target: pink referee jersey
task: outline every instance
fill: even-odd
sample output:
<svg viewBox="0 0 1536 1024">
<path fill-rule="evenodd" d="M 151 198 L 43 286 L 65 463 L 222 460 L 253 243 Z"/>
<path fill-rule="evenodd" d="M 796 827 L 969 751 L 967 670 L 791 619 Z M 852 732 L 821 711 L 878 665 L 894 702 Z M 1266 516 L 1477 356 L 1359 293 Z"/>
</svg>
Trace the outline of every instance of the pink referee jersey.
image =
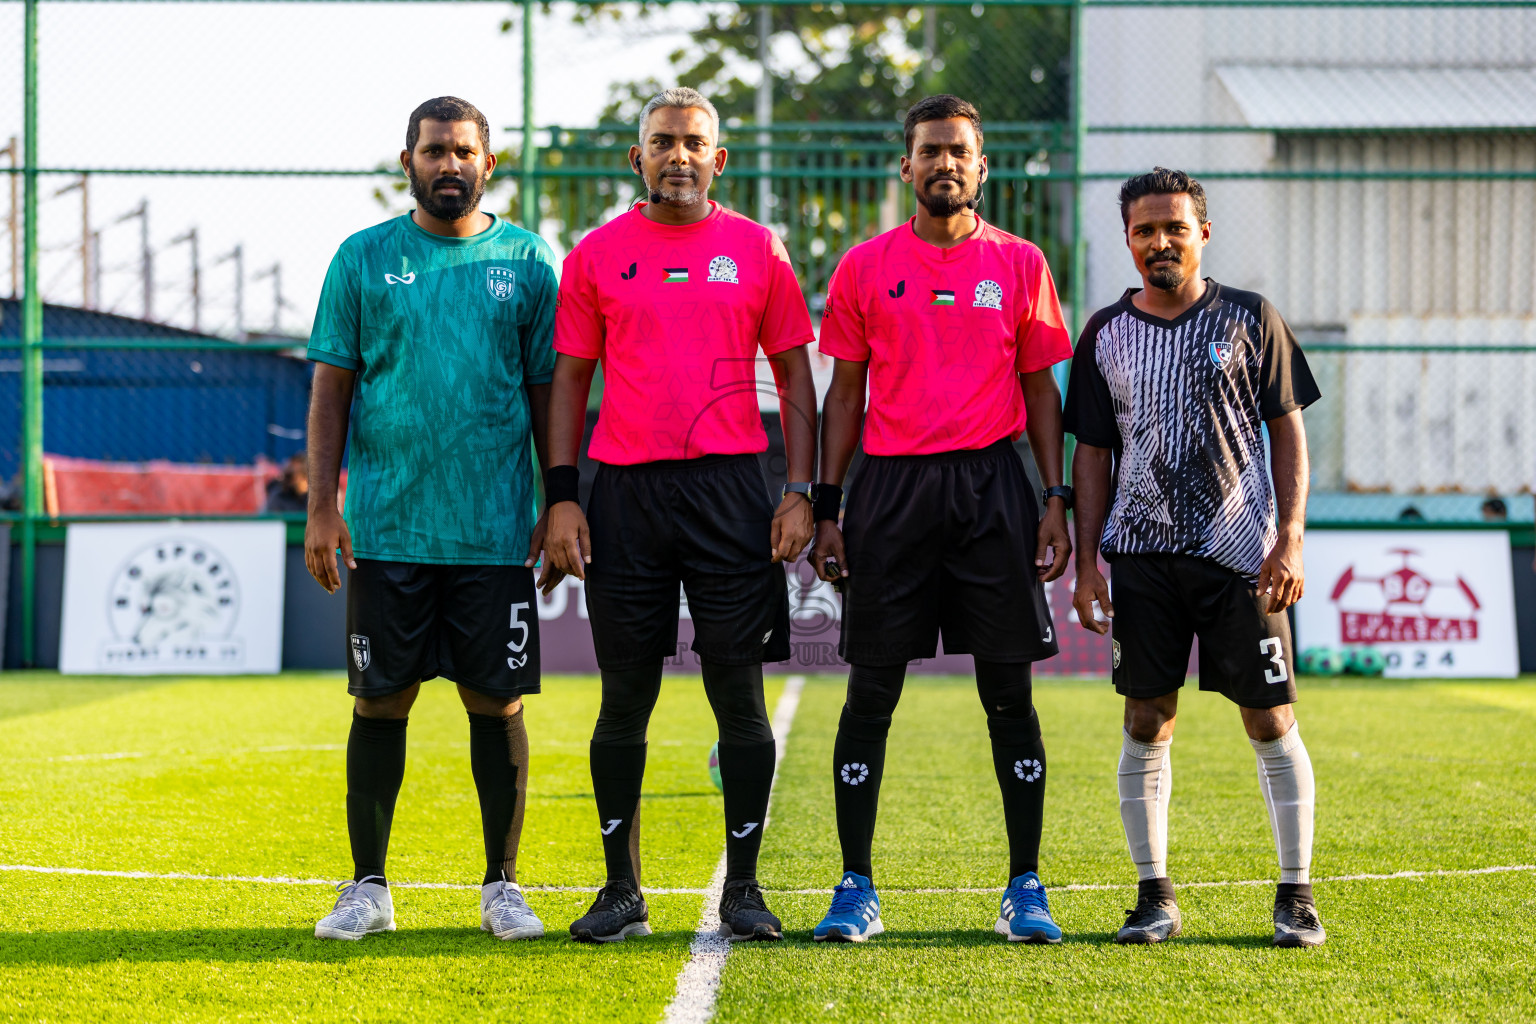
<svg viewBox="0 0 1536 1024">
<path fill-rule="evenodd" d="M 685 226 L 659 224 L 643 216 L 641 205 L 588 234 L 564 260 L 553 342 L 557 353 L 602 361 L 604 385 L 598 420 L 589 449 L 591 459 L 610 464 L 630 464 L 722 454 L 756 453 L 767 449 L 754 381 L 757 350 L 772 356 L 813 340 L 809 313 L 783 245 L 769 229 L 713 203 L 705 220 Z"/>
<path fill-rule="evenodd" d="M 1017 439 L 1026 427 L 1026 411 L 1017 374 L 1039 371 L 1073 355 L 1051 274 L 1039 247 L 978 220 L 978 228 L 965 242 L 945 250 L 918 238 L 912 221 L 853 248 L 838 265 L 831 281 L 819 342 L 820 352 L 839 359 L 869 362 L 870 397 L 863 438 L 865 451 L 875 455 L 915 455 L 984 447 L 1003 438 Z"/>
</svg>

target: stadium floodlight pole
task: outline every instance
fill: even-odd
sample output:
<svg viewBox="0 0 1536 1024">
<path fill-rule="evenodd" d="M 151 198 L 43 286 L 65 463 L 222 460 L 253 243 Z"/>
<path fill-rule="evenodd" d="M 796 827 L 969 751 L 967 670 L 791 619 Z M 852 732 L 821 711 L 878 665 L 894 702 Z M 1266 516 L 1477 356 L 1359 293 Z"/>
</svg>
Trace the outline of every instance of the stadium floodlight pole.
<svg viewBox="0 0 1536 1024">
<path fill-rule="evenodd" d="M 259 281 L 270 277 L 273 281 L 274 294 L 273 299 L 273 312 L 270 332 L 274 335 L 279 335 L 281 331 L 280 321 L 281 313 L 284 303 L 282 293 L 281 263 L 277 262 L 267 269 L 254 274 L 251 280 Z"/>
<path fill-rule="evenodd" d="M 81 308 L 88 309 L 92 308 L 92 264 L 89 189 L 89 173 L 82 172 L 77 182 L 63 187 L 54 192 L 54 197 L 58 197 L 74 191 L 79 191 L 81 195 L 81 231 L 80 254 L 82 277 Z"/>
<path fill-rule="evenodd" d="M 23 180 L 24 201 L 22 337 L 23 501 L 21 556 L 22 560 L 22 662 L 27 668 L 36 664 L 36 530 L 44 511 L 42 459 L 43 404 L 42 381 L 43 310 L 38 288 L 38 252 L 37 229 L 38 189 L 37 0 L 25 0 L 24 27 L 24 131 Z"/>
<path fill-rule="evenodd" d="M 147 322 L 152 321 L 153 313 L 154 279 L 153 274 L 153 252 L 150 245 L 148 218 L 148 202 L 146 197 L 139 206 L 118 218 L 114 223 L 122 223 L 136 218 L 140 220 L 141 260 L 141 270 L 143 290 L 142 319 Z"/>
<path fill-rule="evenodd" d="M 757 141 L 759 147 L 758 162 L 757 212 L 759 221 L 766 224 L 770 218 L 772 155 L 772 136 L 769 130 L 773 120 L 772 82 L 768 65 L 770 36 L 772 31 L 772 7 L 765 3 L 758 6 L 756 15 L 757 55 L 761 77 L 756 93 L 755 118 L 758 126 Z"/>
<path fill-rule="evenodd" d="M 214 260 L 212 265 L 217 266 L 227 262 L 233 262 L 235 266 L 234 277 L 234 334 L 237 339 L 244 339 L 244 295 L 243 291 L 244 277 L 243 244 L 236 244 L 230 252 Z"/>
<path fill-rule="evenodd" d="M 534 116 L 533 5 L 532 0 L 522 0 L 522 49 L 523 133 L 519 187 L 523 225 L 529 231 L 537 232 L 539 216 L 536 177 L 536 162 L 537 156 L 534 139 Z"/>
<path fill-rule="evenodd" d="M 176 245 L 184 242 L 189 243 L 191 259 L 190 294 L 192 309 L 193 331 L 201 333 L 201 301 L 198 232 L 196 227 L 191 227 L 183 234 L 172 239 L 169 244 Z"/>
</svg>

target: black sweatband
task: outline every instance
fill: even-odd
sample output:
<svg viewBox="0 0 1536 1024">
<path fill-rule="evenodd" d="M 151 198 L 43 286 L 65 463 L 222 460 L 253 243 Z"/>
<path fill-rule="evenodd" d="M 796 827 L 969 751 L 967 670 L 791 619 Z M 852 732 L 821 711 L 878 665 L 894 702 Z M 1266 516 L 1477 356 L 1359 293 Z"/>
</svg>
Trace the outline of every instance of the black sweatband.
<svg viewBox="0 0 1536 1024">
<path fill-rule="evenodd" d="M 814 489 L 813 504 L 813 521 L 829 520 L 838 521 L 843 497 L 843 489 L 839 486 L 826 483 L 817 483 Z"/>
<path fill-rule="evenodd" d="M 557 503 L 566 501 L 579 502 L 579 488 L 580 476 L 577 466 L 566 465 L 547 468 L 544 474 L 544 480 L 546 507 L 551 507 Z"/>
</svg>

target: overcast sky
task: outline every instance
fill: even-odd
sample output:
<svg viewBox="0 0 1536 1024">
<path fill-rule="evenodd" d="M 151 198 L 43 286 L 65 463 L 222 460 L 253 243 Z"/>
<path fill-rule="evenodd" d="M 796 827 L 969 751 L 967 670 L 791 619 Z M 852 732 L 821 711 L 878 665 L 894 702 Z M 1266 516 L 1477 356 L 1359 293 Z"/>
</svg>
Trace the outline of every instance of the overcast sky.
<svg viewBox="0 0 1536 1024">
<path fill-rule="evenodd" d="M 521 119 L 521 36 L 498 29 L 520 6 L 495 3 L 48 3 L 40 5 L 40 160 L 44 166 L 220 168 L 368 168 L 399 153 L 410 109 L 425 98 L 449 93 L 467 98 L 486 111 L 498 148 Z M 103 233 L 103 306 L 134 316 L 141 312 L 138 220 L 112 224 L 147 198 L 156 266 L 155 318 L 190 324 L 190 248 L 168 247 L 171 240 L 196 226 L 203 264 L 204 329 L 232 327 L 233 266 L 212 266 L 213 259 L 242 243 L 248 277 L 281 262 L 287 330 L 306 331 L 328 261 L 343 238 L 388 216 L 371 195 L 382 179 L 340 178 L 135 177 L 96 175 L 91 179 L 91 224 Z M 676 4 L 641 30 L 610 25 L 594 30 L 569 24 L 570 5 L 557 5 L 551 15 L 537 15 L 535 122 L 589 125 L 606 103 L 611 82 L 667 73 L 666 54 L 687 43 L 687 28 L 703 19 L 699 6 Z M 48 300 L 78 304 L 82 285 L 77 250 L 82 218 L 78 192 L 51 196 L 76 178 L 44 178 L 40 224 L 44 294 Z M 0 6 L 0 146 L 21 131 L 21 4 Z M 247 281 L 245 305 L 248 330 L 269 326 L 273 310 L 272 281 Z M 0 291 L 9 293 L 9 238 L 0 251 Z"/>
</svg>

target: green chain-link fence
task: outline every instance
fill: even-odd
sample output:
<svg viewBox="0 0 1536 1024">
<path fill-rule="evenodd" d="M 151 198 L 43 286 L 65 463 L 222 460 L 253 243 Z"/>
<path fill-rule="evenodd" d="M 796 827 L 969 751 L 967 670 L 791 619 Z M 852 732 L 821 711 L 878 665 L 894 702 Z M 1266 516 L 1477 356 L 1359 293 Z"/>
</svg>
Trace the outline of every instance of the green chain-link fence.
<svg viewBox="0 0 1536 1024">
<path fill-rule="evenodd" d="M 428 95 L 465 94 L 490 115 L 502 160 L 487 205 L 541 231 L 559 253 L 638 196 L 624 159 L 640 102 L 659 85 L 694 84 L 717 100 L 732 157 L 716 198 L 776 228 L 788 244 L 813 309 L 842 251 L 911 215 L 913 198 L 896 179 L 902 112 L 917 96 L 951 90 L 976 102 L 987 121 L 991 174 L 982 215 L 1042 245 L 1076 320 L 1138 281 L 1124 246 L 1114 192 L 1122 177 L 1157 164 L 1182 167 L 1205 180 L 1215 226 L 1206 266 L 1216 279 L 1267 294 L 1303 338 L 1327 398 L 1307 414 L 1314 460 L 1314 519 L 1393 520 L 1410 504 L 1429 519 L 1475 521 L 1495 494 L 1511 516 L 1528 520 L 1536 456 L 1536 309 L 1536 3 L 1511 1 L 1122 0 L 909 4 L 511 4 L 488 2 L 182 2 L 0 0 L 0 167 L 8 171 L 0 207 L 0 350 L 0 467 L 22 540 L 24 641 L 30 644 L 32 544 L 66 513 L 50 515 L 43 457 L 251 465 L 273 464 L 302 445 L 303 364 L 286 353 L 303 343 L 327 260 L 345 235 L 409 206 L 395 163 L 408 111 Z"/>
</svg>

